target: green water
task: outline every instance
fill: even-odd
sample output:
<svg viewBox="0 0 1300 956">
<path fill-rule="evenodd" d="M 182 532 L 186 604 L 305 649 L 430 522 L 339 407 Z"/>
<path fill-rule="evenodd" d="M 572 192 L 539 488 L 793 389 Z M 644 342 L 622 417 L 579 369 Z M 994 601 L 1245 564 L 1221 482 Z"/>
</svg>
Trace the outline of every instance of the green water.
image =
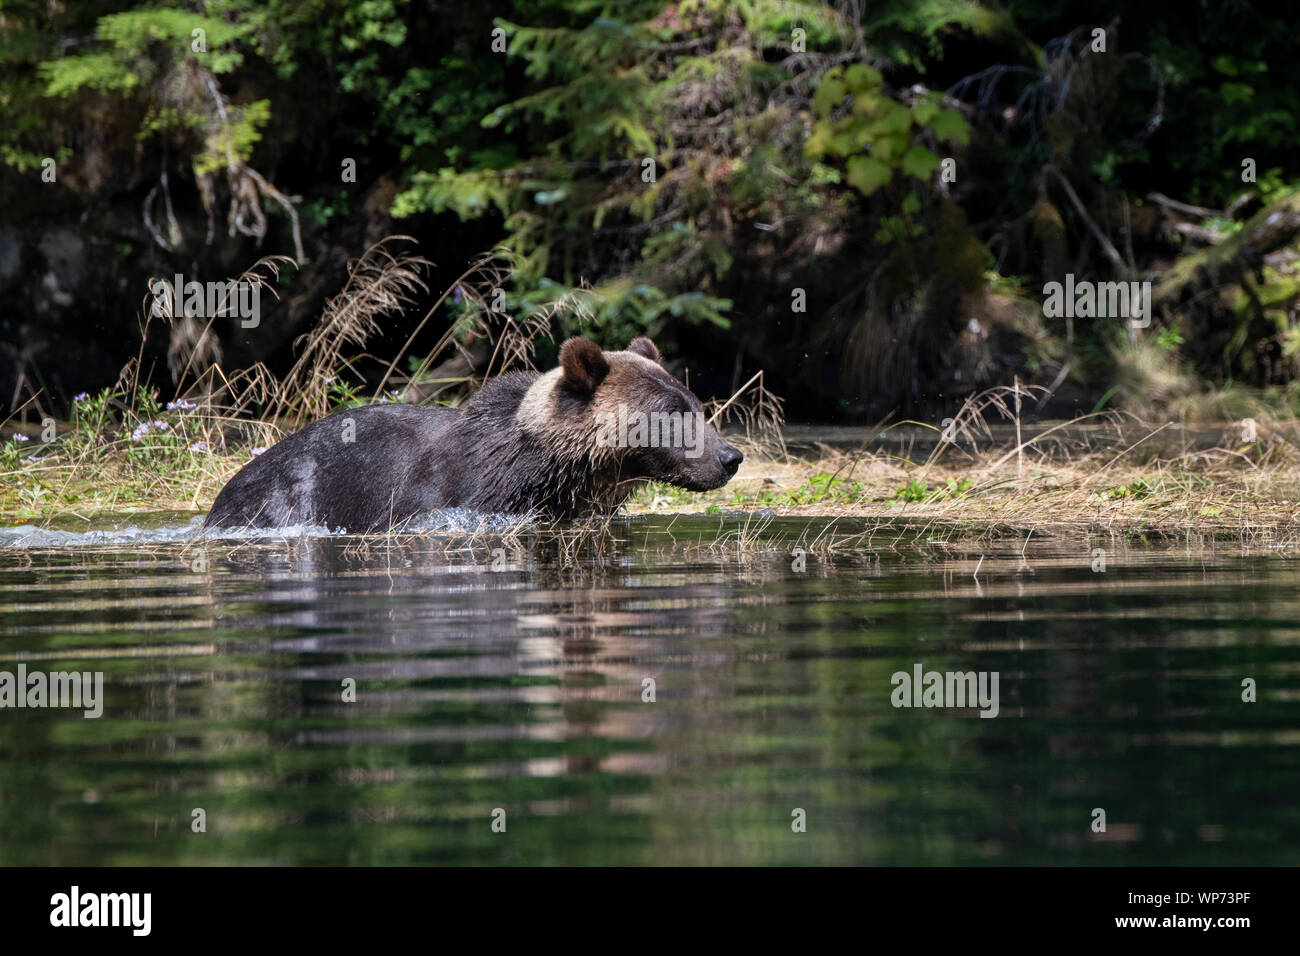
<svg viewBox="0 0 1300 956">
<path fill-rule="evenodd" d="M 440 535 L 364 547 L 347 537 L 186 545 L 150 539 L 55 547 L 0 547 L 0 669 L 103 671 L 105 704 L 99 720 L 68 709 L 0 709 L 0 864 L 1300 864 L 1300 578 L 1295 556 L 1228 542 L 998 539 L 963 543 L 941 530 L 879 532 L 832 556 L 809 554 L 798 571 L 789 544 L 809 522 L 774 522 L 742 547 L 717 535 L 744 523 L 712 517 L 618 521 L 602 547 L 572 547 L 540 535 L 480 541 L 471 555 Z M 976 708 L 895 708 L 892 674 L 925 670 L 997 673 L 999 716 L 981 719 Z M 1243 702 L 1243 678 L 1257 682 L 1257 702 Z M 344 679 L 356 680 L 356 702 L 344 702 Z M 194 809 L 204 810 L 207 832 L 193 832 Z M 1096 807 L 1106 811 L 1106 832 L 1093 832 Z"/>
</svg>

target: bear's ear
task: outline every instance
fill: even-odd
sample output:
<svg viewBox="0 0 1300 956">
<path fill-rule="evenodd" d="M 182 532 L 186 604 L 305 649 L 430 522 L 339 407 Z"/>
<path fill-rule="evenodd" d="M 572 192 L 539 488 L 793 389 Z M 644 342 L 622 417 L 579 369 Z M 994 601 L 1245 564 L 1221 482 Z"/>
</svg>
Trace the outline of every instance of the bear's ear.
<svg viewBox="0 0 1300 956">
<path fill-rule="evenodd" d="M 645 337 L 639 337 L 632 340 L 628 345 L 627 350 L 646 358 L 658 364 L 662 364 L 661 356 L 657 348 L 649 338 Z"/>
<path fill-rule="evenodd" d="M 560 352 L 560 363 L 562 370 L 562 377 L 565 384 L 580 394 L 592 394 L 610 370 L 609 363 L 599 345 L 587 338 L 578 337 L 569 339 L 563 343 Z"/>
</svg>

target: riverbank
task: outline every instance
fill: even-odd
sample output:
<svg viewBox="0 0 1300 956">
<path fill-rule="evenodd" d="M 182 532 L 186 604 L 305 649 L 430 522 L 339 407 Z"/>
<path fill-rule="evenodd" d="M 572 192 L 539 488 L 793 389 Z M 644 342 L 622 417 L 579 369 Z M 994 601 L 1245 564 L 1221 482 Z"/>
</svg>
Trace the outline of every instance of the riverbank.
<svg viewBox="0 0 1300 956">
<path fill-rule="evenodd" d="M 899 519 L 974 523 L 985 527 L 1074 529 L 1248 531 L 1300 532 L 1300 449 L 1279 429 L 1252 442 L 1228 442 L 1207 447 L 1202 442 L 1180 451 L 1168 446 L 1170 426 L 1136 426 L 1131 422 L 1111 443 L 1079 454 L 1068 448 L 1069 429 L 1056 433 L 1061 443 L 1050 449 L 997 445 L 982 449 L 940 445 L 925 459 L 822 448 L 821 456 L 774 458 L 751 452 L 737 477 L 723 490 L 698 496 L 658 487 L 630 502 L 628 511 L 770 509 L 777 514 L 866 517 L 884 521 Z M 1221 427 L 1226 438 L 1240 426 L 1234 422 Z"/>
<path fill-rule="evenodd" d="M 868 518 L 881 523 L 926 521 L 967 524 L 978 529 L 1039 529 L 1056 532 L 1125 531 L 1263 533 L 1300 541 L 1300 448 L 1293 423 L 1247 421 L 1186 429 L 1116 417 L 1100 423 L 1039 424 L 1016 433 L 955 434 L 955 441 L 903 441 L 886 430 L 856 448 L 807 441 L 796 451 L 772 441 L 761 443 L 729 435 L 747 454 L 739 473 L 725 488 L 701 495 L 654 483 L 630 499 L 623 510 L 629 514 L 746 512 L 766 515 Z M 279 435 L 268 423 L 238 422 L 241 441 L 231 438 L 229 421 L 209 418 L 185 402 L 145 408 L 135 424 L 105 427 L 105 398 L 84 398 L 73 421 L 57 428 L 53 442 L 24 431 L 0 440 L 0 524 L 68 527 L 111 517 L 160 512 L 204 513 L 226 481 Z"/>
</svg>

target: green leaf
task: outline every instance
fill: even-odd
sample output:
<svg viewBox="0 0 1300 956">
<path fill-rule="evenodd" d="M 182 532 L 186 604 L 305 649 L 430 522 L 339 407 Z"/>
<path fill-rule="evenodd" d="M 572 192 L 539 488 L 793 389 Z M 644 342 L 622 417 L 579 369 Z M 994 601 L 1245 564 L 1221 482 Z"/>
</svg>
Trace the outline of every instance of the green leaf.
<svg viewBox="0 0 1300 956">
<path fill-rule="evenodd" d="M 812 158 L 825 155 L 832 148 L 832 130 L 829 123 L 819 122 L 814 125 L 805 146 L 805 153 Z"/>
<path fill-rule="evenodd" d="M 1234 60 L 1231 56 L 1225 55 L 1221 55 L 1212 59 L 1211 64 L 1214 70 L 1227 76 L 1235 76 L 1239 74 Z"/>
<path fill-rule="evenodd" d="M 950 109 L 943 109 L 938 111 L 930 125 L 937 137 L 942 140 L 957 142 L 964 145 L 970 142 L 970 127 L 960 112 Z"/>
<path fill-rule="evenodd" d="M 900 133 L 906 133 L 910 131 L 913 120 L 912 111 L 890 100 L 885 99 L 882 104 L 881 117 L 873 127 L 881 134 Z"/>
<path fill-rule="evenodd" d="M 818 115 L 825 117 L 842 102 L 846 89 L 845 83 L 838 78 L 828 73 L 823 79 L 813 99 L 813 106 Z"/>
<path fill-rule="evenodd" d="M 878 87 L 883 83 L 882 75 L 874 69 L 864 64 L 854 64 L 845 71 L 844 78 L 850 91 L 856 94 Z"/>
<path fill-rule="evenodd" d="M 1254 89 L 1250 86 L 1245 84 L 1232 82 L 1224 82 L 1219 89 L 1225 104 L 1234 104 L 1248 102 L 1254 98 Z"/>
<path fill-rule="evenodd" d="M 897 165 L 896 159 L 903 153 L 908 143 L 908 138 L 902 134 L 894 134 L 877 137 L 869 141 L 871 145 L 871 153 L 877 159 L 888 164 Z"/>
<path fill-rule="evenodd" d="M 887 165 L 869 156 L 855 156 L 847 161 L 847 182 L 865 195 L 870 195 L 882 186 L 888 183 L 891 177 L 891 170 Z"/>
<path fill-rule="evenodd" d="M 910 148 L 902 158 L 902 167 L 905 173 L 918 179 L 924 180 L 929 178 L 939 167 L 939 160 L 934 154 L 924 147 L 917 145 Z"/>
</svg>

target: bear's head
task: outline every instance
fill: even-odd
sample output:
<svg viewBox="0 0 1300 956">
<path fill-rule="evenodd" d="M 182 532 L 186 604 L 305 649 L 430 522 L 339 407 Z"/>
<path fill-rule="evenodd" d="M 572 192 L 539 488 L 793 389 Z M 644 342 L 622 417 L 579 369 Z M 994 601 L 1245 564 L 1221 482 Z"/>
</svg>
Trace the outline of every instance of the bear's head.
<svg viewBox="0 0 1300 956">
<path fill-rule="evenodd" d="M 588 338 L 572 338 L 562 344 L 559 367 L 541 378 L 528 393 L 519 411 L 520 425 L 544 440 L 566 445 L 602 470 L 608 465 L 622 483 L 645 479 L 662 481 L 694 492 L 720 488 L 734 476 L 744 456 L 709 426 L 700 400 L 664 369 L 657 347 L 647 338 L 635 338 L 625 351 L 605 351 Z"/>
</svg>

